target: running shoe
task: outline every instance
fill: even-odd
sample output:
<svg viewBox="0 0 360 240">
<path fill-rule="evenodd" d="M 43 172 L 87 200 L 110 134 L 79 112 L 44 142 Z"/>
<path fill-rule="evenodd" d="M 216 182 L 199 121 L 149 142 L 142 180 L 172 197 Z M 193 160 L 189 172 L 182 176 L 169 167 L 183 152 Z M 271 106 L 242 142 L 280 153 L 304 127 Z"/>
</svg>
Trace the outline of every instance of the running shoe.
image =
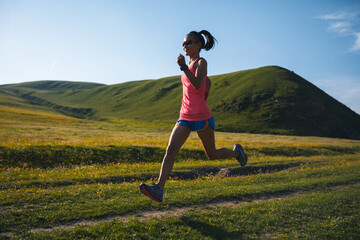
<svg viewBox="0 0 360 240">
<path fill-rule="evenodd" d="M 237 157 L 236 158 L 236 159 L 239 163 L 241 166 L 245 166 L 247 162 L 247 156 L 244 151 L 241 145 L 239 144 L 235 144 L 233 150 L 239 152 L 239 156 Z"/>
<path fill-rule="evenodd" d="M 141 183 L 140 186 L 140 191 L 144 194 L 152 199 L 157 202 L 162 202 L 163 200 L 163 190 L 159 184 L 156 184 L 148 185 L 144 183 Z"/>
</svg>

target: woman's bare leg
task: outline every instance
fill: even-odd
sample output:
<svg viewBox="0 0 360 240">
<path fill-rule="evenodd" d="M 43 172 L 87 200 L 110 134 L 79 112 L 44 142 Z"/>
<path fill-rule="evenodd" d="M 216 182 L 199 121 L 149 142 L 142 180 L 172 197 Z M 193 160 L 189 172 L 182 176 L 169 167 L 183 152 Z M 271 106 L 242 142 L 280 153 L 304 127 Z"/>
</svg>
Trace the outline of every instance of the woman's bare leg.
<svg viewBox="0 0 360 240">
<path fill-rule="evenodd" d="M 176 125 L 173 129 L 173 130 L 170 137 L 168 146 L 166 150 L 165 156 L 164 156 L 160 172 L 158 183 L 163 189 L 165 184 L 172 170 L 173 166 L 176 156 L 184 143 L 189 136 L 191 132 L 190 128 L 184 126 Z"/>
<path fill-rule="evenodd" d="M 204 147 L 207 157 L 211 160 L 218 159 L 235 158 L 239 156 L 239 152 L 230 149 L 224 148 L 216 149 L 215 145 L 215 141 L 214 130 L 210 127 L 209 127 L 205 130 L 197 133 L 200 138 Z"/>
</svg>

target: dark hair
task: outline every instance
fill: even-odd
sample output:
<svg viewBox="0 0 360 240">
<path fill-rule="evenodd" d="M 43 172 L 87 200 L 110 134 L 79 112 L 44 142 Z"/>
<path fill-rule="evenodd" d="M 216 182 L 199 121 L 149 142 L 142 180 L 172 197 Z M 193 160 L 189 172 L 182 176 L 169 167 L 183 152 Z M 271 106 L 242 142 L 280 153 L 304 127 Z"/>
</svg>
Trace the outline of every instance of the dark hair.
<svg viewBox="0 0 360 240">
<path fill-rule="evenodd" d="M 217 41 L 208 31 L 204 30 L 203 30 L 199 32 L 193 31 L 192 31 L 187 35 L 190 35 L 194 37 L 195 39 L 201 43 L 201 47 L 200 50 L 203 49 L 204 49 L 207 51 L 213 48 L 214 48 L 215 44 L 215 40 L 217 43 Z M 206 38 L 206 43 L 205 45 L 205 40 L 203 36 L 202 36 L 203 34 Z"/>
</svg>

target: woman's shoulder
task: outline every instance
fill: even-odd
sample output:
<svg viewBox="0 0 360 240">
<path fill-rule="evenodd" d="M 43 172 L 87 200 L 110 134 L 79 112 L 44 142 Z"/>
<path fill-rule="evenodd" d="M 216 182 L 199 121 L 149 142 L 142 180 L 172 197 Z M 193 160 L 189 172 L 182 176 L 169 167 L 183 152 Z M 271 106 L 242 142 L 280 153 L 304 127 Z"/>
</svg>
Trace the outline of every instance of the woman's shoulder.
<svg viewBox="0 0 360 240">
<path fill-rule="evenodd" d="M 200 57 L 197 62 L 200 63 L 207 63 L 206 59 L 201 57 Z"/>
<path fill-rule="evenodd" d="M 207 66 L 207 62 L 204 58 L 200 57 L 202 58 L 198 58 L 194 64 L 195 67 L 197 67 L 201 65 L 202 66 Z"/>
<path fill-rule="evenodd" d="M 202 71 L 207 71 L 207 63 L 205 59 L 203 58 L 198 58 L 197 60 L 193 62 L 194 63 L 190 65 L 190 68 L 194 70 L 194 71 L 198 71 L 200 69 L 204 70 Z"/>
</svg>

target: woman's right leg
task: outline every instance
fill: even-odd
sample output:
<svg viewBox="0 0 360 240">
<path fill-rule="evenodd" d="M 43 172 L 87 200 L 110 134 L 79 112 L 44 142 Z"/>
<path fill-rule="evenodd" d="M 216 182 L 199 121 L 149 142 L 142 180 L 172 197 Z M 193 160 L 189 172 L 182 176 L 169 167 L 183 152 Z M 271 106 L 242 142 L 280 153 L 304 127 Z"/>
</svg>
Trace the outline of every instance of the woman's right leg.
<svg viewBox="0 0 360 240">
<path fill-rule="evenodd" d="M 163 189 L 165 184 L 165 183 L 169 177 L 170 173 L 171 173 L 176 156 L 184 143 L 189 136 L 191 132 L 191 129 L 187 127 L 179 125 L 176 125 L 173 129 L 173 130 L 170 137 L 169 142 L 162 164 L 159 178 L 158 183 Z"/>
</svg>

